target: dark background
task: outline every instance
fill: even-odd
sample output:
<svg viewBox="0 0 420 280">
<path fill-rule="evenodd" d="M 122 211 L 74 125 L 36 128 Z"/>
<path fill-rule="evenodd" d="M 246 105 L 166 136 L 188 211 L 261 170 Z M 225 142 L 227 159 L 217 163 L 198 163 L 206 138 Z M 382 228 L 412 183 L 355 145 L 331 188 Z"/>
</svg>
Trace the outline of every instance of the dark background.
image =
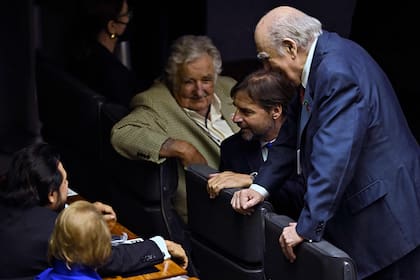
<svg viewBox="0 0 420 280">
<path fill-rule="evenodd" d="M 418 87 L 416 81 L 419 63 L 417 47 L 415 51 L 418 30 L 415 22 L 416 10 L 412 1 L 384 2 L 354 0 L 292 1 L 257 0 L 233 0 L 163 1 L 152 1 L 130 0 L 129 4 L 134 12 L 130 35 L 131 63 L 133 69 L 143 78 L 151 80 L 159 75 L 167 56 L 170 43 L 180 35 L 189 33 L 209 35 L 221 52 L 225 70 L 235 70 L 238 75 L 242 75 L 251 70 L 256 65 L 253 32 L 256 23 L 263 14 L 275 6 L 287 4 L 294 6 L 321 20 L 325 29 L 336 32 L 357 42 L 367 49 L 383 68 L 393 84 L 410 126 L 417 139 L 420 139 L 419 111 L 417 107 Z M 41 49 L 46 53 L 59 61 L 66 52 L 64 42 L 72 38 L 72 34 L 66 29 L 69 22 L 77 20 L 72 14 L 72 1 L 66 0 L 21 0 L 3 2 L 4 9 L 0 21 L 2 28 L 2 41 L 0 49 L 0 175 L 4 171 L 13 152 L 34 141 L 42 138 L 37 106 L 34 68 L 36 50 Z"/>
</svg>

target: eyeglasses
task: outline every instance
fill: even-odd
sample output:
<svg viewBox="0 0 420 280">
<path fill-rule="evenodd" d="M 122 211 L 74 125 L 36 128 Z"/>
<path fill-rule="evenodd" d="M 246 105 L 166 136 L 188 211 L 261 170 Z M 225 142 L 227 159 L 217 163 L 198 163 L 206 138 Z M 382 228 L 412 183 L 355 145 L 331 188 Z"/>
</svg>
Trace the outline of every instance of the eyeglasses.
<svg viewBox="0 0 420 280">
<path fill-rule="evenodd" d="M 263 51 L 261 53 L 260 51 L 257 55 L 257 57 L 260 61 L 264 61 L 263 62 L 268 60 L 270 59 L 270 55 L 267 53 Z"/>
<path fill-rule="evenodd" d="M 129 23 L 129 22 L 133 17 L 133 12 L 129 10 L 129 11 L 123 14 L 121 14 L 116 18 L 118 19 L 114 20 L 116 22 L 121 24 L 125 24 L 125 25 Z M 118 20 L 122 17 L 128 17 L 128 21 L 126 22 L 125 22 Z"/>
</svg>

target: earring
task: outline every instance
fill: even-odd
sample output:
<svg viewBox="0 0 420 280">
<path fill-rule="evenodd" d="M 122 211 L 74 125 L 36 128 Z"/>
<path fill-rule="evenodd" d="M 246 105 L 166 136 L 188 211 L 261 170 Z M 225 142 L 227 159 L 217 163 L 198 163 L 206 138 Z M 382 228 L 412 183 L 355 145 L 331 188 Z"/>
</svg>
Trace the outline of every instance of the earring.
<svg viewBox="0 0 420 280">
<path fill-rule="evenodd" d="M 116 34 L 114 33 L 112 33 L 109 35 L 111 39 L 115 39 L 116 38 Z"/>
</svg>

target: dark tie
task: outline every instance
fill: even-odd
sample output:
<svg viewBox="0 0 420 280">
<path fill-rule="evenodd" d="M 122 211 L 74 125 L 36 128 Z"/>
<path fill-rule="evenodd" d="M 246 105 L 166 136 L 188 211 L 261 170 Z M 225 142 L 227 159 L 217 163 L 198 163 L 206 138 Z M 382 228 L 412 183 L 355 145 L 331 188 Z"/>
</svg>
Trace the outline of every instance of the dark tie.
<svg viewBox="0 0 420 280">
<path fill-rule="evenodd" d="M 304 102 L 304 94 L 305 90 L 303 86 L 302 85 L 299 87 L 299 91 L 300 103 L 303 104 Z"/>
<path fill-rule="evenodd" d="M 269 142 L 265 144 L 262 148 L 262 153 L 263 161 L 267 161 L 266 160 L 268 156 L 268 151 L 271 147 L 274 144 L 271 142 Z"/>
</svg>

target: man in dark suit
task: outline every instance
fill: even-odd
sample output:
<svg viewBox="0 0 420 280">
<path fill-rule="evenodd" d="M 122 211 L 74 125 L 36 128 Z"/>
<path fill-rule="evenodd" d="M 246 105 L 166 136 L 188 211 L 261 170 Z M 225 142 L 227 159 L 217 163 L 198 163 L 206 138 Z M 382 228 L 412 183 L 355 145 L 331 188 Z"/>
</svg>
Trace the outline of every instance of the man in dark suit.
<svg viewBox="0 0 420 280">
<path fill-rule="evenodd" d="M 57 154 L 48 144 L 41 143 L 29 146 L 17 152 L 13 158 L 8 172 L 6 181 L 1 181 L 0 192 L 0 220 L 2 224 L 0 228 L 0 247 L 5 253 L 0 255 L 0 278 L 32 278 L 48 267 L 47 256 L 48 242 L 53 229 L 57 215 L 65 206 L 67 198 L 68 187 L 67 174 Z M 164 258 L 164 251 L 178 257 L 186 257 L 184 250 L 177 244 L 170 241 L 166 244 L 165 240 L 154 239 L 141 242 L 113 247 L 111 258 L 98 272 L 103 276 L 134 272 L 161 262 Z M 94 202 L 95 207 L 104 214 L 104 218 L 109 223 L 115 222 L 116 216 L 111 206 L 98 202 Z"/>
<path fill-rule="evenodd" d="M 240 127 L 240 131 L 224 140 L 221 145 L 221 157 L 219 169 L 221 173 L 210 174 L 208 182 L 208 191 L 211 198 L 217 196 L 221 189 L 234 187 L 238 188 L 250 186 L 260 167 L 267 158 L 269 147 L 276 138 L 285 119 L 288 104 L 294 95 L 296 88 L 284 76 L 277 72 L 262 69 L 251 73 L 233 87 L 231 91 L 231 97 L 236 108 L 233 121 Z M 297 219 L 303 205 L 304 185 L 299 181 L 299 176 L 295 176 L 273 194 L 271 201 L 277 212 Z"/>
<path fill-rule="evenodd" d="M 269 154 L 269 164 L 263 164 L 252 187 L 235 193 L 231 202 L 234 209 L 242 213 L 248 213 L 252 207 L 263 200 L 289 175 L 290 169 L 303 174 L 307 187 L 304 206 L 298 220 L 284 229 L 279 241 L 285 255 L 292 263 L 296 258 L 293 248 L 305 240 L 318 241 L 324 237 L 335 245 L 348 253 L 356 262 L 359 279 L 420 279 L 420 203 L 420 148 L 409 128 L 393 88 L 384 72 L 365 50 L 355 43 L 323 30 L 319 21 L 291 7 L 282 6 L 274 9 L 265 15 L 258 23 L 255 32 L 255 40 L 259 58 L 264 61 L 265 67 L 284 72 L 296 85 L 305 88 L 301 103 L 297 97 L 289 108 L 288 115 L 280 133 Z"/>
</svg>

